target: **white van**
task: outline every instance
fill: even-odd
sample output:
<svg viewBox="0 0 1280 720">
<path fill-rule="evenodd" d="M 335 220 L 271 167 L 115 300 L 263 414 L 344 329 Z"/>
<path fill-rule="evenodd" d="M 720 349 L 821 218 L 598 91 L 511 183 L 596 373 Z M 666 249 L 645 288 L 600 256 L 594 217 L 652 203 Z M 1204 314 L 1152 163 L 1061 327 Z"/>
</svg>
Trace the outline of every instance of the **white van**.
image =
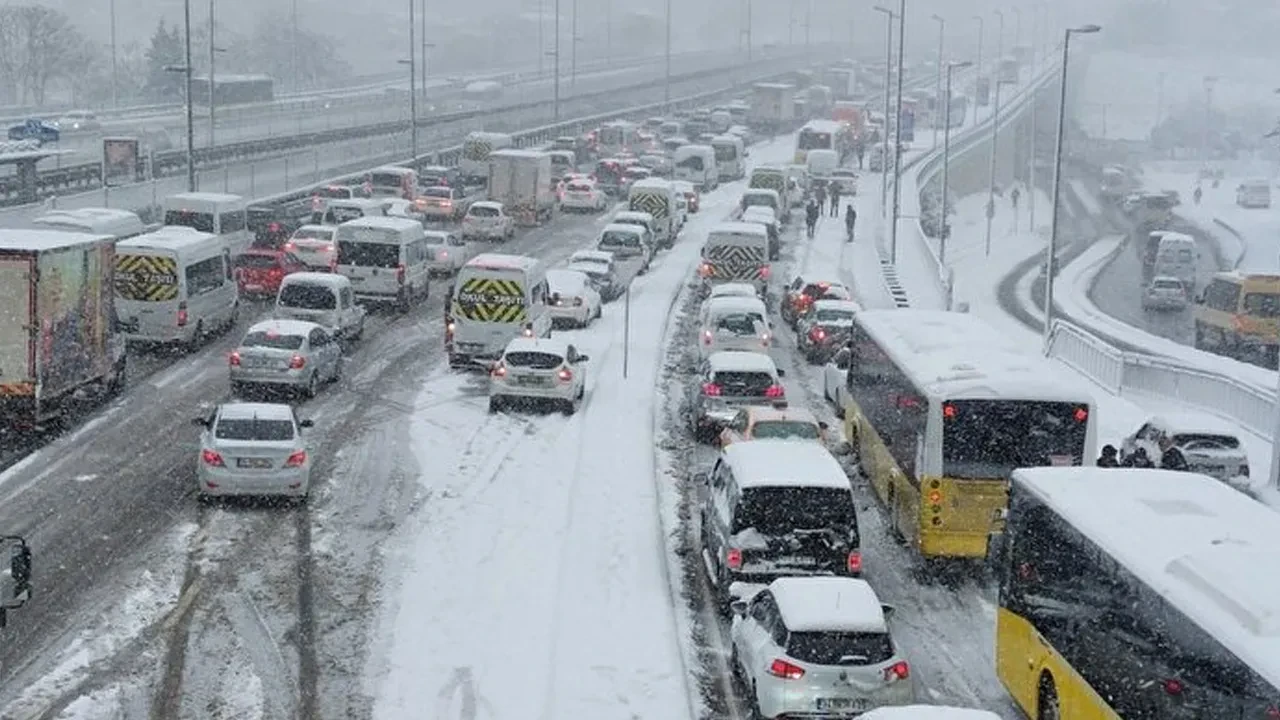
<svg viewBox="0 0 1280 720">
<path fill-rule="evenodd" d="M 143 234 L 147 231 L 147 227 L 136 213 L 119 209 L 94 207 L 69 210 L 55 210 L 34 219 L 32 224 L 41 229 L 60 230 L 98 235 L 106 235 L 120 240 Z"/>
<path fill-rule="evenodd" d="M 489 176 L 489 166 L 490 154 L 494 151 L 515 147 L 510 134 L 489 132 L 472 132 L 464 140 L 458 164 L 459 171 L 464 181 L 474 184 L 486 183 Z"/>
<path fill-rule="evenodd" d="M 418 175 L 416 170 L 410 168 L 397 166 L 383 166 L 370 171 L 367 181 L 370 192 L 372 198 L 397 198 L 413 202 L 417 197 L 418 187 Z"/>
<path fill-rule="evenodd" d="M 511 339 L 522 335 L 529 337 L 551 337 L 551 317 L 548 307 L 548 286 L 544 265 L 538 260 L 530 257 L 491 253 L 484 253 L 473 258 L 459 271 L 448 314 L 450 319 L 446 331 L 446 347 L 451 368 L 469 367 L 498 359 Z"/>
<path fill-rule="evenodd" d="M 340 225 L 351 220 L 369 217 L 386 217 L 386 204 L 384 200 L 357 198 L 352 199 L 335 199 L 329 200 L 317 224 L 328 225 Z"/>
<path fill-rule="evenodd" d="M 365 309 L 356 303 L 352 284 L 348 278 L 337 274 L 317 272 L 299 272 L 286 275 L 283 279 L 277 296 L 274 314 L 274 318 L 309 321 L 324 326 L 336 338 L 354 341 L 362 338 L 366 313 Z"/>
<path fill-rule="evenodd" d="M 150 233 L 123 240 L 116 244 L 115 271 L 115 294 L 122 333 L 127 341 L 155 343 L 181 343 L 193 349 L 211 335 L 228 330 L 235 324 L 238 310 L 238 286 L 234 278 L 231 251 L 220 236 L 186 227 L 169 226 Z"/>
<path fill-rule="evenodd" d="M 807 151 L 806 164 L 809 175 L 814 178 L 828 179 L 839 166 L 839 155 L 836 150 L 817 149 Z"/>
<path fill-rule="evenodd" d="M 731 181 L 744 178 L 746 173 L 745 152 L 745 145 L 740 137 L 728 135 L 721 135 L 713 138 L 711 143 L 715 156 L 719 182 Z"/>
<path fill-rule="evenodd" d="M 629 191 L 628 206 L 630 211 L 647 213 L 652 219 L 651 229 L 658 247 L 669 248 L 673 246 L 680 227 L 681 219 L 678 208 L 677 192 L 671 182 L 655 178 L 647 178 L 635 182 Z M 619 222 L 618 217 L 612 222 Z"/>
<path fill-rule="evenodd" d="M 702 262 L 697 272 L 702 281 L 702 289 L 707 292 L 715 285 L 728 282 L 748 282 L 755 285 L 759 294 L 764 295 L 772 270 L 769 255 L 769 241 L 766 228 L 759 223 L 727 222 L 712 226 L 702 249 Z"/>
<path fill-rule="evenodd" d="M 683 145 L 673 152 L 674 179 L 693 183 L 702 192 L 707 192 L 719 186 L 719 172 L 717 166 L 715 150 L 711 146 L 705 145 Z"/>
<path fill-rule="evenodd" d="M 1190 235 L 1174 232 L 1164 232 L 1160 238 L 1152 275 L 1160 277 L 1175 277 L 1183 283 L 1188 295 L 1193 294 L 1198 278 L 1198 250 L 1195 239 Z"/>
<path fill-rule="evenodd" d="M 552 150 L 547 152 L 550 157 L 551 167 L 551 176 L 553 181 L 558 182 L 563 179 L 566 175 L 577 171 L 576 160 L 576 153 L 571 151 L 559 150 Z"/>
<path fill-rule="evenodd" d="M 165 198 L 163 225 L 188 227 L 201 232 L 214 234 L 221 237 L 233 255 L 237 255 L 248 249 L 253 238 L 247 227 L 247 201 L 239 195 L 217 193 L 193 192 L 175 194 Z"/>
<path fill-rule="evenodd" d="M 405 312 L 416 302 L 427 299 L 429 291 L 430 256 L 421 223 L 404 218 L 384 217 L 370 217 L 350 221 L 339 226 L 337 234 L 338 256 L 336 272 L 350 279 L 357 299 L 379 302 L 394 303 L 401 312 Z"/>
<path fill-rule="evenodd" d="M 1237 187 L 1236 196 L 1236 202 L 1240 207 L 1249 208 L 1269 208 L 1271 204 L 1270 184 L 1265 180 L 1258 179 L 1244 181 Z"/>
</svg>

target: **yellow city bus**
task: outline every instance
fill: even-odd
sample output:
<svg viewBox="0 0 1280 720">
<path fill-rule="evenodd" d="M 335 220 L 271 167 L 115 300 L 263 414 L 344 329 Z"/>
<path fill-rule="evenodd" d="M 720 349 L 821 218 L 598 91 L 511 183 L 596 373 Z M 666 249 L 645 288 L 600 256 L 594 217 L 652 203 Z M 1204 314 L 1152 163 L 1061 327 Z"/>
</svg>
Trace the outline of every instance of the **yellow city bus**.
<svg viewBox="0 0 1280 720">
<path fill-rule="evenodd" d="M 1027 468 L 1014 473 L 1010 494 L 1007 559 L 1001 571 L 995 657 L 996 675 L 1031 720 L 1261 720 L 1280 718 L 1280 595 L 1271 579 L 1280 560 L 1280 524 L 1274 511 L 1213 478 L 1185 471 L 1093 468 Z"/>
<path fill-rule="evenodd" d="M 851 334 L 845 415 L 846 435 L 858 451 L 862 469 L 888 513 L 890 526 L 926 559 L 985 559 L 991 540 L 1002 533 L 1009 477 L 1015 468 L 1056 465 L 1088 465 L 1096 463 L 1096 432 L 1091 389 L 1042 357 L 1030 354 L 973 314 L 916 310 L 876 310 L 857 313 Z"/>
</svg>

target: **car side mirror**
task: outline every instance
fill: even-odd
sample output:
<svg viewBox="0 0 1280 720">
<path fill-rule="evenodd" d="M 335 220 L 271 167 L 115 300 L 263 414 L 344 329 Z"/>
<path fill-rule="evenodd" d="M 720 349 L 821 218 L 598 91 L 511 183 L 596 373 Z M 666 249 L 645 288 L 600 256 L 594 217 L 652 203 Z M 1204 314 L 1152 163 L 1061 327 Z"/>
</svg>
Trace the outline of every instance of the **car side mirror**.
<svg viewBox="0 0 1280 720">
<path fill-rule="evenodd" d="M 298 422 L 299 428 L 310 428 L 314 427 L 314 421 L 310 419 L 305 419 Z"/>
<path fill-rule="evenodd" d="M 829 430 L 830 427 L 829 424 L 823 421 L 819 421 L 818 424 L 820 430 L 825 431 Z"/>
<path fill-rule="evenodd" d="M 786 371 L 780 368 L 778 370 L 777 368 L 777 373 L 778 377 L 783 378 L 781 377 L 786 377 Z"/>
<path fill-rule="evenodd" d="M 730 603 L 731 610 L 737 617 L 746 617 L 748 606 L 746 601 L 742 600 L 736 600 Z"/>
<path fill-rule="evenodd" d="M 589 361 L 589 356 L 585 355 L 578 355 L 575 360 L 575 364 Z"/>
<path fill-rule="evenodd" d="M 847 441 L 840 441 L 830 450 L 834 455 L 841 456 L 847 456 L 853 454 L 853 449 L 852 444 Z"/>
<path fill-rule="evenodd" d="M 887 604 L 882 604 L 882 612 L 886 620 L 887 621 L 891 620 L 896 612 L 895 606 Z"/>
<path fill-rule="evenodd" d="M 207 418 L 199 417 L 201 418 L 193 418 L 191 421 L 191 425 L 207 428 L 211 425 Z"/>
<path fill-rule="evenodd" d="M 694 473 L 692 477 L 695 484 L 705 486 L 710 484 L 710 474 L 705 472 Z"/>
</svg>

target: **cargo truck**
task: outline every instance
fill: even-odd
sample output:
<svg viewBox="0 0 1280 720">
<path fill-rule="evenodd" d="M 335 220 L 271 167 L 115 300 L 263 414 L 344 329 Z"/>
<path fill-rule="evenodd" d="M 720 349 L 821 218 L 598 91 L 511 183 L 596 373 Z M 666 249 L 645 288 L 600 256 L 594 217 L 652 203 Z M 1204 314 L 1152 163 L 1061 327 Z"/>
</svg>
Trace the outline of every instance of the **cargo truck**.
<svg viewBox="0 0 1280 720">
<path fill-rule="evenodd" d="M 489 200 L 503 204 L 506 215 L 512 216 L 517 224 L 527 227 L 538 225 L 554 217 L 557 200 L 552 178 L 551 154 L 541 151 L 506 149 L 492 152 L 489 158 Z"/>
<path fill-rule="evenodd" d="M 768 132 L 774 133 L 790 129 L 795 120 L 794 101 L 796 89 L 793 85 L 773 83 L 757 83 L 753 87 L 748 118 L 749 126 Z"/>
<path fill-rule="evenodd" d="M 118 337 L 114 295 L 114 237 L 50 230 L 0 230 L 0 425 L 22 428 L 41 427 L 58 416 L 71 400 L 92 391 L 114 394 L 123 389 L 126 375 L 125 343 Z"/>
</svg>

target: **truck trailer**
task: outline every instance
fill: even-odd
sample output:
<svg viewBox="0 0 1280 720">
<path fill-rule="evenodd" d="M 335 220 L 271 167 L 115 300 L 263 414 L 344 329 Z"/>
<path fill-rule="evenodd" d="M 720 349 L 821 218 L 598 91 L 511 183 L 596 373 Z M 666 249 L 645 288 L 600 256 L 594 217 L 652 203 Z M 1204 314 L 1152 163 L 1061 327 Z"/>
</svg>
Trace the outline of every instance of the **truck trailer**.
<svg viewBox="0 0 1280 720">
<path fill-rule="evenodd" d="M 535 226 L 554 217 L 557 200 L 552 178 L 551 154 L 541 151 L 506 149 L 492 152 L 489 158 L 489 200 L 503 204 L 505 212 L 514 218 L 516 223 L 522 226 Z"/>
</svg>

